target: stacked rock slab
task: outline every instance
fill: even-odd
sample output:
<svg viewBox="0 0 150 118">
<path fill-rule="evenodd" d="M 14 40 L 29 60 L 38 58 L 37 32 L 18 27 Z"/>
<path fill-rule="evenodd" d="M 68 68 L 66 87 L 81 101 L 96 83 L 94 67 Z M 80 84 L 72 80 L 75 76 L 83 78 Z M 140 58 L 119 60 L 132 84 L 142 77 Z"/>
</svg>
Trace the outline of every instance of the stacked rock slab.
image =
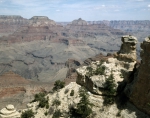
<svg viewBox="0 0 150 118">
<path fill-rule="evenodd" d="M 8 105 L 0 111 L 0 118 L 20 118 L 20 116 L 19 112 L 17 112 L 13 105 L 10 104 Z"/>
<path fill-rule="evenodd" d="M 149 115 L 150 113 L 150 37 L 145 38 L 145 41 L 142 42 L 144 43 L 141 43 L 141 48 L 144 50 L 142 50 L 140 55 L 142 60 L 141 63 L 140 67 L 139 68 L 137 78 L 135 80 L 130 98 L 131 100 L 135 105 L 136 106 L 140 109 L 148 113 Z"/>
<path fill-rule="evenodd" d="M 129 35 L 126 35 L 121 38 L 121 39 L 123 43 L 121 46 L 120 50 L 118 50 L 120 51 L 116 53 L 115 56 L 118 60 L 128 62 L 132 62 L 136 61 L 136 50 L 137 38 L 133 36 Z"/>
</svg>

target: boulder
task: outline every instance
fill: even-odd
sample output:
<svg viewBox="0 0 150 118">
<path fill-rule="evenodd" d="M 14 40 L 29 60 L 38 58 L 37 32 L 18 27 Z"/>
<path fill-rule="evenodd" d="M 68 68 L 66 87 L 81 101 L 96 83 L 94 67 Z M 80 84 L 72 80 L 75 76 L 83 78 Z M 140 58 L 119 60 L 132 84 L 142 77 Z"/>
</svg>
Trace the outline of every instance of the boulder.
<svg viewBox="0 0 150 118">
<path fill-rule="evenodd" d="M 13 105 L 10 104 L 8 105 L 0 111 L 0 118 L 19 118 L 20 116 L 19 112 L 17 111 L 16 110 Z"/>
</svg>

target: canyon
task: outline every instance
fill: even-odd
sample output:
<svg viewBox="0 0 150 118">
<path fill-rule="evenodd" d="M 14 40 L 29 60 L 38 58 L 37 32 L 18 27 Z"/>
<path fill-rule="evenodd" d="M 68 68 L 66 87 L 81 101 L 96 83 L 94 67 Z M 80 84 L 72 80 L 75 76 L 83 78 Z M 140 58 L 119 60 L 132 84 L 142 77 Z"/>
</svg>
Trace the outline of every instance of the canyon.
<svg viewBox="0 0 150 118">
<path fill-rule="evenodd" d="M 104 83 L 110 74 L 110 70 L 112 70 L 116 78 L 115 82 L 118 83 L 122 81 L 127 84 L 125 91 L 126 94 L 134 105 L 141 110 L 149 114 L 149 90 L 147 87 L 149 82 L 148 77 L 148 64 L 149 36 L 143 43 L 143 39 L 149 35 L 150 31 L 150 21 L 85 21 L 80 18 L 71 22 L 56 22 L 45 16 L 35 16 L 30 19 L 26 19 L 20 16 L 5 16 L 1 15 L 0 18 L 0 85 L 0 106 L 2 108 L 8 104 L 13 104 L 19 108 L 25 108 L 26 104 L 33 99 L 34 94 L 41 92 L 47 92 L 51 90 L 55 81 L 60 80 L 66 81 L 67 84 L 72 81 L 77 81 L 77 83 L 87 88 L 91 92 L 95 94 L 103 95 L 102 90 L 105 88 Z M 102 76 L 96 76 L 89 78 L 86 74 L 86 67 L 90 65 L 94 68 L 98 65 L 100 60 L 104 60 L 107 62 L 103 64 L 106 68 L 106 77 Z M 135 71 L 134 75 L 137 75 L 138 71 L 140 71 L 137 77 L 133 77 L 134 81 L 129 80 L 130 73 L 134 70 L 134 66 L 137 60 L 140 59 L 140 54 L 142 61 L 140 67 Z M 74 86 L 75 90 L 80 88 L 76 84 L 72 83 L 72 86 Z M 62 97 L 65 90 L 63 89 L 59 96 Z M 126 111 L 122 111 L 126 116 Z M 142 47 L 143 51 L 139 54 Z M 121 36 L 123 40 L 119 40 Z M 101 81 L 97 81 L 98 77 Z M 117 109 L 116 106 L 112 108 Z M 120 45 L 122 41 L 123 45 Z M 140 48 L 141 41 L 142 43 Z"/>
</svg>

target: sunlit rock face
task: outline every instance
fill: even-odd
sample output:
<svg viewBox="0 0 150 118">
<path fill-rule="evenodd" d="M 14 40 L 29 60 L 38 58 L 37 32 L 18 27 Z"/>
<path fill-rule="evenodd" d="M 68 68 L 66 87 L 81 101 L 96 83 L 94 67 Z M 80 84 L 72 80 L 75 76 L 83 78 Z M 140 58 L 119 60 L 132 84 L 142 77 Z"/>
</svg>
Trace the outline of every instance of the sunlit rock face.
<svg viewBox="0 0 150 118">
<path fill-rule="evenodd" d="M 147 37 L 141 44 L 142 51 L 141 52 L 141 60 L 142 58 L 141 64 L 138 71 L 138 74 L 134 81 L 134 85 L 132 86 L 132 90 L 130 98 L 133 103 L 139 108 L 144 111 L 146 111 L 149 115 L 150 113 L 150 37 Z"/>
<path fill-rule="evenodd" d="M 128 36 L 123 36 L 121 39 L 123 43 L 118 53 L 114 54 L 116 58 L 109 58 L 103 62 L 98 61 L 94 62 L 93 62 L 88 66 L 84 66 L 77 69 L 78 77 L 76 81 L 79 84 L 86 87 L 88 90 L 96 94 L 102 95 L 106 95 L 107 94 L 107 90 L 105 90 L 107 85 L 106 86 L 106 81 L 109 77 L 112 74 L 114 78 L 114 81 L 116 85 L 116 90 L 119 85 L 120 82 L 125 81 L 123 82 L 127 82 L 129 81 L 128 79 L 131 71 L 132 73 L 134 66 L 136 62 L 136 47 L 137 39 L 133 36 L 126 35 Z M 103 74 L 97 73 L 95 74 L 96 71 L 100 71 L 98 70 L 103 70 Z"/>
<path fill-rule="evenodd" d="M 133 36 L 129 35 L 126 35 L 121 38 L 122 42 L 121 48 L 120 49 L 117 53 L 116 55 L 115 53 L 115 56 L 118 60 L 128 62 L 132 62 L 136 61 L 137 57 L 136 56 L 136 50 L 137 38 Z"/>
</svg>

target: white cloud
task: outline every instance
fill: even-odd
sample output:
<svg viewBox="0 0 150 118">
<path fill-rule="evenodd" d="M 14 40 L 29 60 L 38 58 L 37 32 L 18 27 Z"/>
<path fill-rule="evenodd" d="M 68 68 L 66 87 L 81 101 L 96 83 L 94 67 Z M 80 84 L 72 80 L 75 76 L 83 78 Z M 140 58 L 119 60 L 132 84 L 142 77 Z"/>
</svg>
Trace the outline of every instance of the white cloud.
<svg viewBox="0 0 150 118">
<path fill-rule="evenodd" d="M 59 12 L 61 10 L 58 9 L 55 11 Z"/>
<path fill-rule="evenodd" d="M 150 7 L 150 4 L 147 6 Z"/>
<path fill-rule="evenodd" d="M 100 5 L 103 7 L 105 7 L 105 5 Z"/>
<path fill-rule="evenodd" d="M 134 1 L 139 1 L 140 2 L 145 0 L 136 0 Z"/>
</svg>

